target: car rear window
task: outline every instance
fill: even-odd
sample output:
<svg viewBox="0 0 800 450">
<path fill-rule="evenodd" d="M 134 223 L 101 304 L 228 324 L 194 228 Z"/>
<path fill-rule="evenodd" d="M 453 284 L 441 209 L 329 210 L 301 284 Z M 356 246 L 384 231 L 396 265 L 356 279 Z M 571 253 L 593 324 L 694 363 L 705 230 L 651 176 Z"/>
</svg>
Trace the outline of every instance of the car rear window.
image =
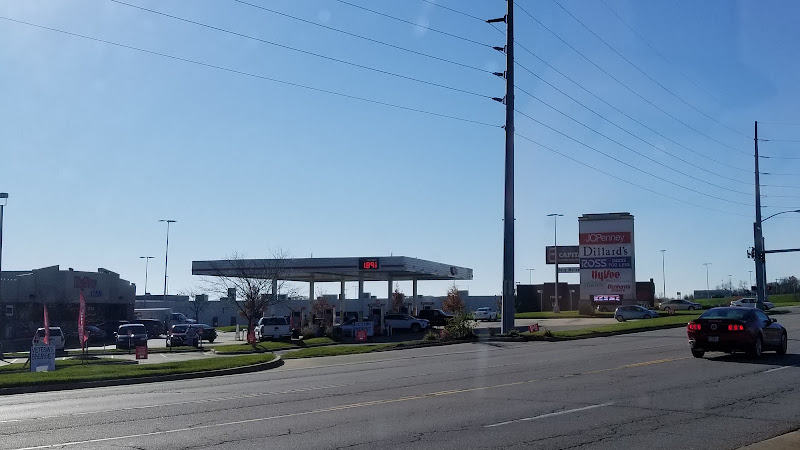
<svg viewBox="0 0 800 450">
<path fill-rule="evenodd" d="M 703 319 L 724 319 L 741 320 L 745 320 L 747 316 L 751 311 L 744 309 L 713 309 L 705 312 L 698 318 Z"/>
<path fill-rule="evenodd" d="M 124 325 L 119 328 L 119 333 L 122 334 L 127 334 L 129 330 L 133 332 L 133 333 L 140 334 L 146 333 L 146 328 L 142 325 Z"/>
<path fill-rule="evenodd" d="M 284 325 L 288 324 L 287 319 L 278 317 L 273 317 L 269 318 L 264 318 L 262 322 L 263 325 Z"/>
</svg>

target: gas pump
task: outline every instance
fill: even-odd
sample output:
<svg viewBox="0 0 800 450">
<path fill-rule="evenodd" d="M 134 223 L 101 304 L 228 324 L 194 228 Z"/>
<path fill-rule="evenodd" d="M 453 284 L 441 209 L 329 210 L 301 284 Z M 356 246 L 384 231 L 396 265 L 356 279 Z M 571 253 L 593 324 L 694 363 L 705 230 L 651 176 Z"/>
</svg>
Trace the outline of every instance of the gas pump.
<svg viewBox="0 0 800 450">
<path fill-rule="evenodd" d="M 370 309 L 372 321 L 375 323 L 375 334 L 378 335 L 382 334 L 384 327 L 384 313 L 383 315 L 384 310 L 382 305 L 373 305 Z"/>
</svg>

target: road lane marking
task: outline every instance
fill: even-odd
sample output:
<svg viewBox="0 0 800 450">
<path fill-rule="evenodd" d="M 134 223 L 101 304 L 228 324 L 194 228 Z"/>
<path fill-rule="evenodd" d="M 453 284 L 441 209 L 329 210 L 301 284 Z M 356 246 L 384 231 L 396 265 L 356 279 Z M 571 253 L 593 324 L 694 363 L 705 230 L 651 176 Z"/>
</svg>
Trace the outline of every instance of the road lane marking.
<svg viewBox="0 0 800 450">
<path fill-rule="evenodd" d="M 65 447 L 130 439 L 215 428 L 242 424 L 263 422 L 280 419 L 296 417 L 365 407 L 432 398 L 450 395 L 523 385 L 543 381 L 539 379 L 527 380 L 479 387 L 432 392 L 423 394 L 348 404 L 312 410 L 235 421 L 193 426 L 168 430 L 163 430 L 145 433 L 67 442 L 29 447 L 18 448 L 14 450 L 36 450 L 60 447 Z M 615 368 L 579 373 L 583 375 L 655 364 L 687 359 L 683 358 L 665 359 L 620 366 Z M 551 377 L 543 380 L 551 380 L 573 376 L 575 374 Z M 605 404 L 601 406 L 609 406 Z"/>
<path fill-rule="evenodd" d="M 535 420 L 546 418 L 577 412 L 589 410 L 604 407 L 611 406 L 614 402 L 607 402 L 607 403 L 592 405 L 568 410 L 564 410 L 540 415 L 536 416 L 506 421 L 488 425 L 484 425 L 485 428 L 496 427 L 519 422 Z"/>
<path fill-rule="evenodd" d="M 800 364 L 792 364 L 794 365 L 783 366 L 767 370 L 761 373 L 768 373 L 777 371 L 792 367 L 796 367 L 796 366 L 800 365 Z"/>
</svg>

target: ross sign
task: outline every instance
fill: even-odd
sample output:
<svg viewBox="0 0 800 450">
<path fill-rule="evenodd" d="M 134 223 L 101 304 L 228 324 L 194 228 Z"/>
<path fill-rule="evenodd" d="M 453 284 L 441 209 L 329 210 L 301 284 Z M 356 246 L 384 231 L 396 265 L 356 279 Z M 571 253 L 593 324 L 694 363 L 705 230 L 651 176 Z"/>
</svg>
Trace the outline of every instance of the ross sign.
<svg viewBox="0 0 800 450">
<path fill-rule="evenodd" d="M 534 333 L 532 332 L 537 332 L 539 331 L 539 327 L 538 323 L 533 324 L 529 325 L 529 332 Z"/>
<path fill-rule="evenodd" d="M 366 342 L 367 340 L 367 330 L 365 329 L 360 329 L 356 330 L 356 341 L 359 342 Z"/>
<path fill-rule="evenodd" d="M 148 359 L 148 350 L 147 346 L 136 346 L 135 351 L 135 359 L 139 360 L 140 359 Z"/>
<path fill-rule="evenodd" d="M 596 302 L 620 302 L 624 299 L 634 302 L 636 298 L 634 230 L 634 217 L 628 213 L 613 213 L 611 214 L 585 214 L 579 218 L 579 256 L 581 287 L 581 300 L 592 300 Z"/>
<path fill-rule="evenodd" d="M 359 270 L 378 270 L 380 266 L 378 258 L 359 258 Z"/>
<path fill-rule="evenodd" d="M 558 264 L 580 264 L 579 255 L 579 246 L 571 245 L 573 246 L 558 246 Z M 556 246 L 546 246 L 546 264 L 555 264 L 556 252 Z"/>
<path fill-rule="evenodd" d="M 34 372 L 55 371 L 55 356 L 56 350 L 54 346 L 46 345 L 35 345 L 31 347 L 30 354 L 30 371 Z"/>
<path fill-rule="evenodd" d="M 580 273 L 580 268 L 578 267 L 559 267 L 558 270 L 559 273 Z"/>
</svg>

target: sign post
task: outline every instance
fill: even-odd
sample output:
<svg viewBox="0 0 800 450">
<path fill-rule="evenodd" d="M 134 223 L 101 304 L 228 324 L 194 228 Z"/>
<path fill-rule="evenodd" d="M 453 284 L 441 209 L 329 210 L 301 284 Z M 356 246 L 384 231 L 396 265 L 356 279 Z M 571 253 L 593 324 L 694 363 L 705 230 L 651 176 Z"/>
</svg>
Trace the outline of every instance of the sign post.
<svg viewBox="0 0 800 450">
<path fill-rule="evenodd" d="M 56 350 L 54 346 L 48 345 L 35 345 L 31 347 L 30 354 L 30 371 L 32 372 L 55 371 L 55 356 Z"/>
</svg>

